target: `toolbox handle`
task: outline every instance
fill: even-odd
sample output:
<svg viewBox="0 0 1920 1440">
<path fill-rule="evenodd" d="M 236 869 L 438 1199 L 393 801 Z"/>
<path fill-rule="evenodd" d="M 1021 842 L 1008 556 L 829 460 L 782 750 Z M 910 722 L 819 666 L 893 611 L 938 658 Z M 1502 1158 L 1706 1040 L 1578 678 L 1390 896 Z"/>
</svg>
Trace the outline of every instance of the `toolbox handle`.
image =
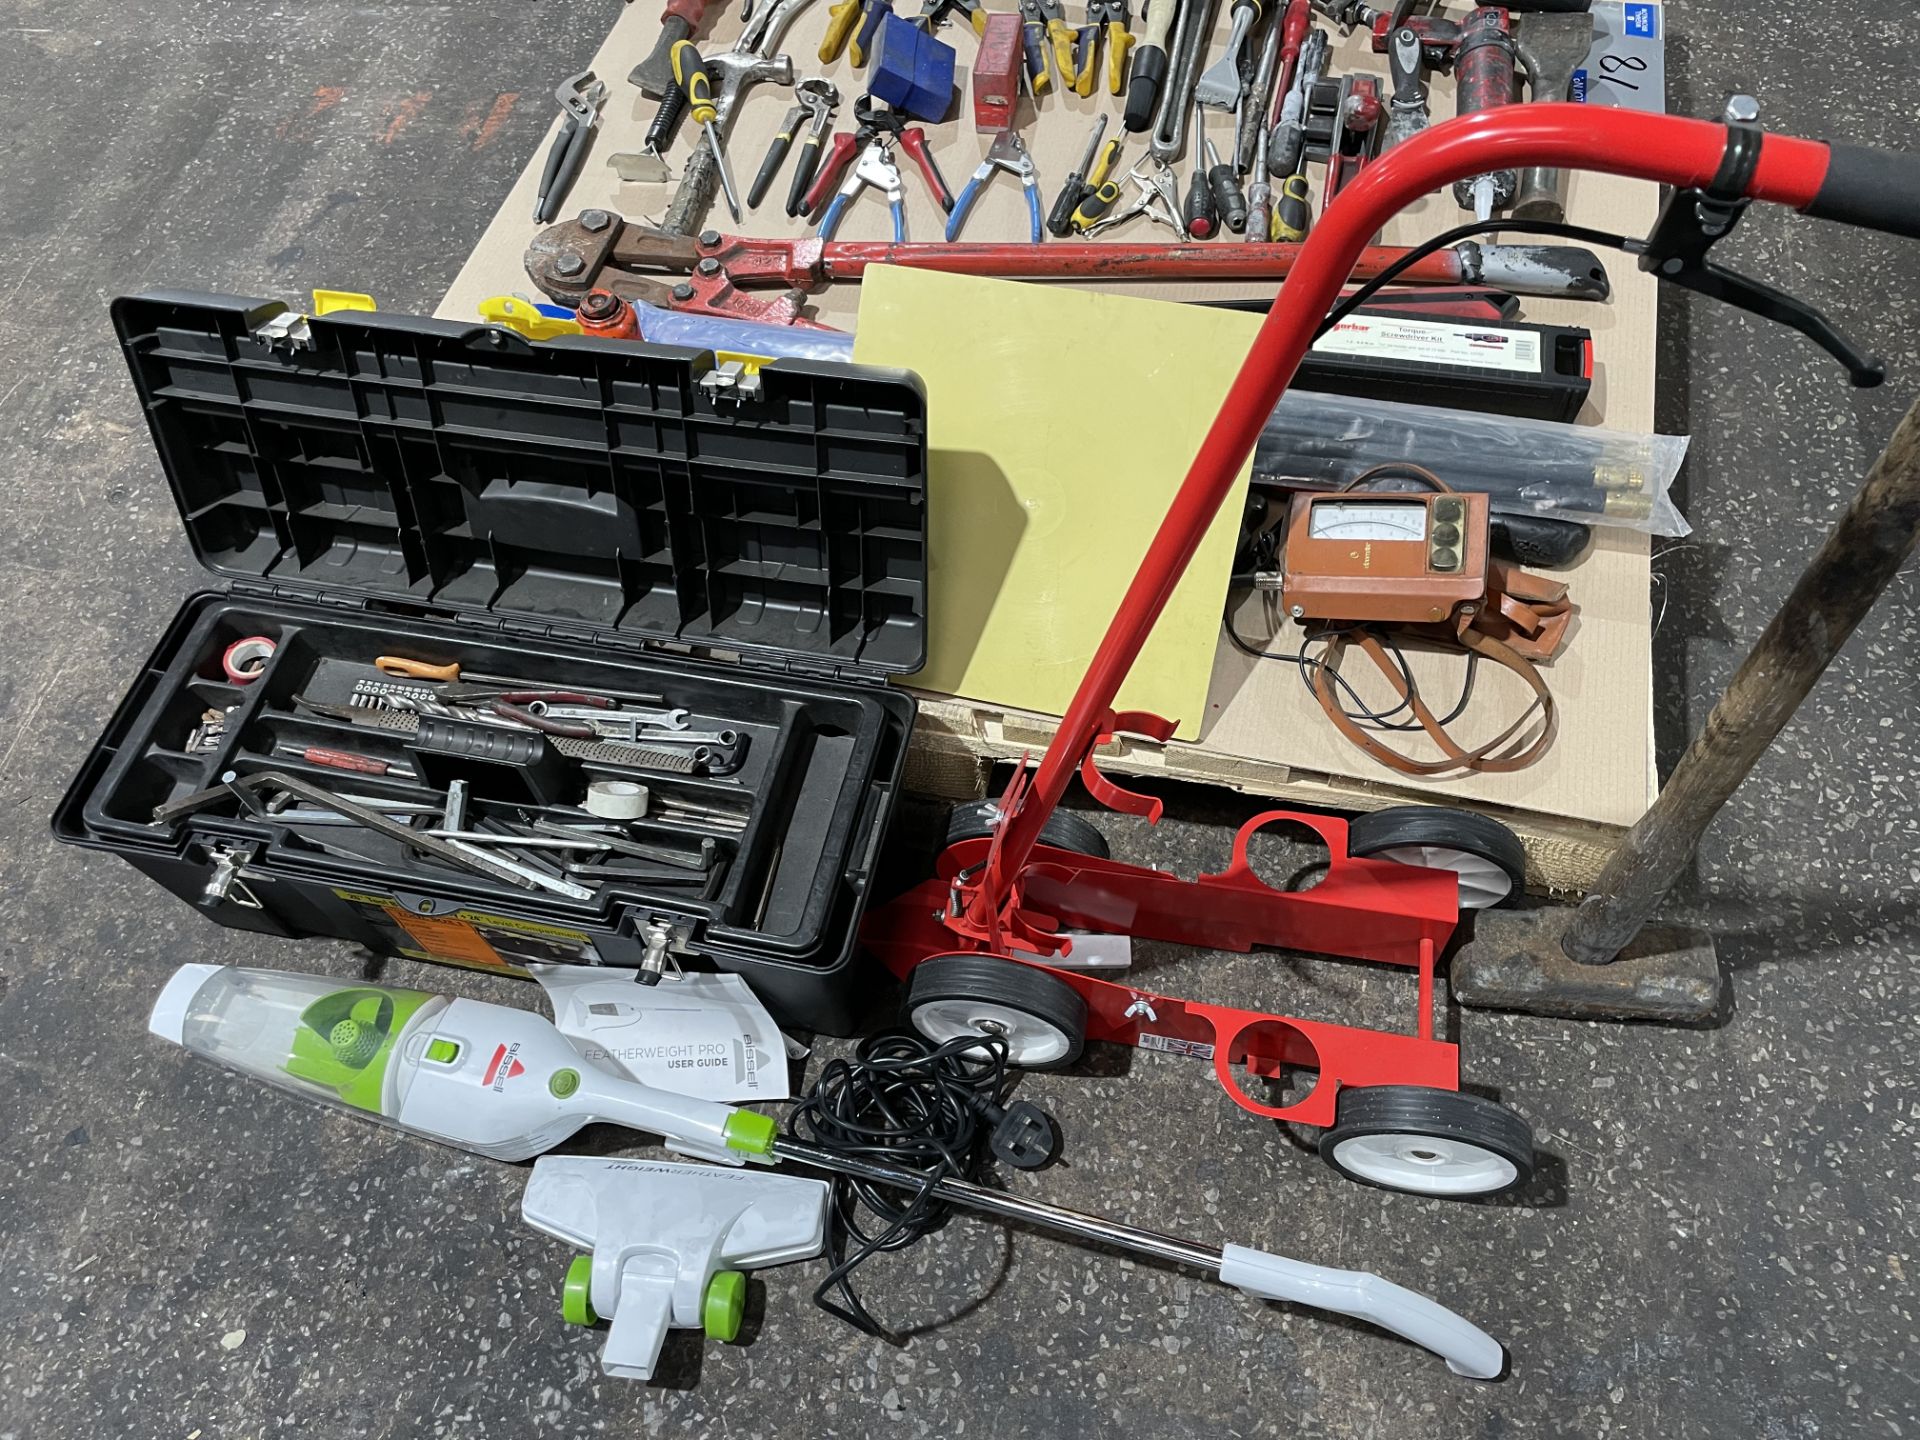
<svg viewBox="0 0 1920 1440">
<path fill-rule="evenodd" d="M 459 338 L 461 343 L 472 349 L 524 355 L 535 354 L 534 343 L 524 335 L 504 325 L 475 325 L 464 331 Z"/>
</svg>

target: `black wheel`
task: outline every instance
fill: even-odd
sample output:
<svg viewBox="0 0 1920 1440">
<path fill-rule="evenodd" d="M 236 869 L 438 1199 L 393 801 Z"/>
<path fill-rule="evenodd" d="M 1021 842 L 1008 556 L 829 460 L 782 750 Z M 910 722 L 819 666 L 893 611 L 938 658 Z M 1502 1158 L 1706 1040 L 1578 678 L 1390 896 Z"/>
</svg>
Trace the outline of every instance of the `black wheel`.
<svg viewBox="0 0 1920 1440">
<path fill-rule="evenodd" d="M 1073 813 L 1056 809 L 1041 829 L 1040 842 L 1050 846 L 1103 859 L 1111 858 L 1109 848 L 1102 832 L 1092 823 Z M 999 821 L 998 803 L 991 800 L 956 806 L 950 817 L 945 842 L 949 847 L 959 841 L 990 836 Z"/>
<path fill-rule="evenodd" d="M 1347 1178 L 1365 1184 L 1417 1194 L 1453 1198 L 1494 1194 L 1528 1183 L 1535 1167 L 1531 1127 L 1517 1113 L 1491 1100 L 1459 1092 L 1419 1086 L 1389 1085 L 1348 1088 L 1339 1093 L 1335 1124 L 1322 1133 L 1318 1151 L 1327 1164 Z"/>
<path fill-rule="evenodd" d="M 906 1000 L 907 1020 L 919 1033 L 938 1044 L 979 1033 L 999 1036 L 1007 1042 L 1010 1065 L 1037 1070 L 1069 1066 L 1083 1051 L 1087 1016 L 1085 1002 L 1070 986 L 1052 976 L 1015 961 L 987 955 L 941 956 L 924 962 L 913 970 Z"/>
<path fill-rule="evenodd" d="M 1356 817 L 1349 826 L 1348 854 L 1455 872 L 1459 883 L 1459 907 L 1465 911 L 1506 904 L 1523 890 L 1526 853 L 1518 838 L 1502 823 L 1477 813 L 1440 807 L 1408 806 L 1390 808 Z"/>
</svg>

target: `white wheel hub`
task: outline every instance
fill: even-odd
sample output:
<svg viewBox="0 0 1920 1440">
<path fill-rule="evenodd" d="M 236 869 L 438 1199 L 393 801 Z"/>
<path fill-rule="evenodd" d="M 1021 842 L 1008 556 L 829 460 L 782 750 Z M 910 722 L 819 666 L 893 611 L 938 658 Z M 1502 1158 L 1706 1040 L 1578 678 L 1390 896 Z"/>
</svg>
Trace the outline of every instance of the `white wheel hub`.
<svg viewBox="0 0 1920 1440">
<path fill-rule="evenodd" d="M 940 1044 L 969 1036 L 996 1035 L 1007 1041 L 1009 1063 L 1023 1067 L 1039 1067 L 1060 1062 L 1071 1052 L 1072 1038 L 1063 1029 L 1025 1011 L 991 1001 L 964 999 L 935 999 L 913 1006 L 910 1023 L 923 1035 Z"/>
<path fill-rule="evenodd" d="M 1494 1151 L 1465 1140 L 1407 1132 L 1353 1136 L 1337 1141 L 1333 1148 L 1334 1159 L 1342 1169 L 1381 1186 L 1419 1194 L 1453 1196 L 1493 1193 L 1512 1184 L 1520 1173 L 1512 1161 Z"/>
<path fill-rule="evenodd" d="M 1499 904 L 1511 894 L 1513 885 L 1510 875 L 1496 863 L 1481 856 L 1450 847 L 1431 845 L 1409 845 L 1392 847 L 1372 852 L 1366 858 L 1384 860 L 1411 866 L 1453 871 L 1458 878 L 1459 905 L 1462 910 L 1477 910 Z"/>
</svg>

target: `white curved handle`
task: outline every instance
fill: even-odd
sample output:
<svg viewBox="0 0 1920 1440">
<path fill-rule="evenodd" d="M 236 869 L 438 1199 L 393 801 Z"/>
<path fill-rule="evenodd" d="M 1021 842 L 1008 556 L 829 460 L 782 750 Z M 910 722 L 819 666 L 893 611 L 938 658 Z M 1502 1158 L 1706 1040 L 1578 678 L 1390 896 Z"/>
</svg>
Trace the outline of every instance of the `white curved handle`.
<svg viewBox="0 0 1920 1440">
<path fill-rule="evenodd" d="M 1236 1245 L 1226 1245 L 1222 1252 L 1220 1280 L 1258 1297 L 1295 1302 L 1356 1317 L 1393 1332 L 1439 1355 L 1455 1374 L 1483 1380 L 1495 1379 L 1504 1368 L 1505 1352 L 1498 1341 L 1470 1322 L 1431 1299 L 1368 1272 L 1334 1269 Z"/>
</svg>

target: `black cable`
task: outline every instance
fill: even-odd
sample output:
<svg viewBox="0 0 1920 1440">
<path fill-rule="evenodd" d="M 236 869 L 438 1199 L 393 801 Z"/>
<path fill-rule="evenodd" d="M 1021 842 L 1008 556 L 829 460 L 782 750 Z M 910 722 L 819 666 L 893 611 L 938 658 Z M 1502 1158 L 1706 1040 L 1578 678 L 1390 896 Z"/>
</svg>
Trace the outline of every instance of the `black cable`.
<svg viewBox="0 0 1920 1440">
<path fill-rule="evenodd" d="M 1581 241 L 1588 244 L 1627 251 L 1643 242 L 1629 237 L 1560 222 L 1540 220 L 1490 220 L 1456 227 L 1414 247 L 1333 307 L 1316 331 L 1313 340 L 1321 339 L 1339 323 L 1415 264 L 1442 249 L 1479 235 L 1501 232 L 1544 235 Z"/>
<path fill-rule="evenodd" d="M 788 1126 L 798 1136 L 837 1153 L 877 1160 L 924 1174 L 924 1186 L 910 1193 L 843 1176 L 832 1180 L 833 1221 L 826 1245 L 830 1268 L 812 1296 L 818 1305 L 866 1333 L 898 1343 L 898 1339 L 875 1319 L 853 1287 L 852 1273 L 876 1254 L 903 1249 L 943 1225 L 950 1207 L 934 1198 L 933 1186 L 944 1177 L 975 1179 L 985 1160 L 985 1112 L 1004 1106 L 1016 1077 L 1008 1076 L 1008 1043 L 999 1036 L 969 1035 L 938 1045 L 915 1032 L 896 1028 L 863 1039 L 851 1060 L 833 1059 L 788 1116 Z"/>
<path fill-rule="evenodd" d="M 1375 730 L 1408 732 L 1424 729 L 1417 719 L 1397 723 L 1393 717 L 1410 710 L 1414 684 L 1406 654 L 1386 631 L 1367 626 L 1341 627 L 1305 632 L 1299 652 L 1292 654 L 1260 648 L 1240 635 L 1233 625 L 1231 605 L 1223 619 L 1223 628 L 1234 647 L 1251 658 L 1297 665 L 1302 681 L 1311 694 L 1313 687 L 1312 672 L 1321 671 L 1358 709 L 1342 709 L 1345 715 L 1359 725 Z M 1402 677 L 1402 700 L 1385 711 L 1376 710 L 1367 704 L 1340 671 L 1327 665 L 1322 659 L 1306 654 L 1307 646 L 1318 640 L 1329 640 L 1343 629 L 1346 634 L 1368 629 L 1394 661 Z M 1437 723 L 1444 726 L 1462 716 L 1472 696 L 1479 655 L 1468 651 L 1460 698 Z"/>
</svg>

